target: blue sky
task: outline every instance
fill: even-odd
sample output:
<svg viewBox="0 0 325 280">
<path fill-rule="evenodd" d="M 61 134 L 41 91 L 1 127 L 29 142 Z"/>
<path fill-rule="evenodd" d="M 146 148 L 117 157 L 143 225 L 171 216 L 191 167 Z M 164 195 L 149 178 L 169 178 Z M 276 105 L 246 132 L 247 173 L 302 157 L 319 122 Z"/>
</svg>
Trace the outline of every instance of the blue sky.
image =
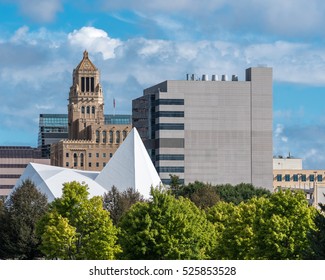
<svg viewBox="0 0 325 280">
<path fill-rule="evenodd" d="M 105 96 L 105 113 L 113 113 L 113 98 L 116 98 L 116 113 L 131 113 L 131 100 L 141 95 L 144 88 L 168 79 L 185 79 L 186 73 L 211 74 L 237 74 L 243 81 L 245 69 L 252 66 L 265 65 L 272 67 L 274 75 L 273 100 L 274 115 L 273 132 L 274 155 L 291 155 L 303 158 L 304 169 L 325 169 L 325 117 L 324 113 L 325 99 L 325 2 L 321 0 L 242 0 L 237 1 L 217 0 L 177 0 L 136 0 L 81 0 L 77 1 L 59 0 L 0 0 L 0 145 L 26 145 L 37 146 L 38 119 L 39 113 L 66 113 L 68 92 L 72 81 L 72 71 L 82 58 L 82 52 L 87 49 L 93 62 L 101 71 L 101 81 Z"/>
</svg>

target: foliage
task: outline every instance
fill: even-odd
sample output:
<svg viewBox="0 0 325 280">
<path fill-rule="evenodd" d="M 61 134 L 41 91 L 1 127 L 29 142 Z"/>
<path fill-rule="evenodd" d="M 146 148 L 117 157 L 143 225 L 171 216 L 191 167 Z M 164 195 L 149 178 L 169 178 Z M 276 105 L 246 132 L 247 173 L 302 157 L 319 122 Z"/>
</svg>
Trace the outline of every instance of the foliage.
<svg viewBox="0 0 325 280">
<path fill-rule="evenodd" d="M 193 182 L 195 183 L 190 183 L 187 185 L 172 189 L 172 195 L 173 193 L 176 197 L 180 197 L 189 198 L 193 203 L 194 201 L 195 205 L 202 209 L 209 208 L 207 207 L 211 207 L 214 205 L 220 200 L 219 196 L 216 192 L 216 188 L 210 184 L 206 184 L 198 181 Z"/>
<path fill-rule="evenodd" d="M 35 259 L 42 256 L 38 248 L 40 241 L 36 233 L 36 225 L 38 221 L 44 214 L 47 210 L 47 200 L 46 196 L 40 193 L 35 186 L 33 182 L 29 180 L 25 180 L 11 195 L 2 207 L 0 215 L 0 222 L 1 226 L 0 231 L 0 258 L 31 259 Z"/>
<path fill-rule="evenodd" d="M 122 258 L 127 259 L 207 259 L 213 244 L 212 243 L 217 239 L 213 238 L 215 234 L 213 226 L 207 220 L 204 212 L 195 206 L 190 200 L 183 198 L 176 199 L 174 196 L 156 189 L 152 189 L 152 201 L 148 202 L 136 203 L 123 217 L 119 225 L 121 230 L 119 241 L 123 250 Z"/>
<path fill-rule="evenodd" d="M 52 259 L 114 259 L 116 254 L 120 252 L 120 247 L 116 244 L 117 240 L 117 230 L 113 224 L 109 216 L 109 212 L 103 209 L 103 202 L 101 197 L 93 197 L 88 199 L 87 185 L 83 185 L 76 182 L 73 182 L 64 184 L 62 197 L 56 199 L 50 204 L 50 208 L 48 213 L 38 225 L 38 232 L 42 239 L 41 249 L 47 258 Z"/>
<path fill-rule="evenodd" d="M 314 218 L 316 228 L 311 230 L 308 235 L 309 243 L 310 241 L 310 246 L 309 250 L 306 251 L 305 255 L 305 259 L 312 259 L 325 260 L 325 205 L 321 203 L 319 204 L 320 210 L 316 212 L 315 219 Z"/>
<path fill-rule="evenodd" d="M 220 203 L 208 210 L 208 219 L 213 222 L 219 234 L 213 256 L 216 259 L 293 259 L 302 259 L 304 253 L 308 248 L 309 245 L 307 235 L 310 230 L 315 227 L 313 220 L 315 213 L 315 209 L 309 206 L 303 193 L 293 193 L 289 191 L 275 193 L 268 197 L 253 198 L 246 202 L 241 202 L 239 205 Z"/>
<path fill-rule="evenodd" d="M 129 210 L 131 206 L 137 202 L 143 202 L 144 200 L 143 196 L 142 196 L 139 192 L 135 191 L 131 188 L 123 192 L 119 192 L 115 186 L 113 186 L 111 190 L 106 194 L 104 194 L 104 208 L 110 212 L 110 216 L 112 220 L 114 225 L 117 225 L 121 218 L 123 214 Z"/>
<path fill-rule="evenodd" d="M 243 183 L 233 186 L 229 184 L 216 186 L 216 192 L 220 197 L 221 200 L 227 202 L 231 202 L 238 205 L 239 203 L 243 201 L 247 201 L 252 198 L 255 197 L 270 196 L 271 192 L 265 189 L 261 188 L 257 188 L 250 184 L 244 183 Z"/>
</svg>

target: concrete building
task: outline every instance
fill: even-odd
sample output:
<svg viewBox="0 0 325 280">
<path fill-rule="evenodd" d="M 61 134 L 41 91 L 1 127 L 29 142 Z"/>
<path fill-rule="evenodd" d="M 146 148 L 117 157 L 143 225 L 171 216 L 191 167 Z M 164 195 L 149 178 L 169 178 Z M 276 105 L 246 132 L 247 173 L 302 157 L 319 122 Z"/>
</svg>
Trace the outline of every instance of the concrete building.
<svg viewBox="0 0 325 280">
<path fill-rule="evenodd" d="M 272 69 L 267 67 L 256 67 L 247 69 L 245 81 L 238 81 L 238 77 L 234 75 L 229 82 L 224 74 L 219 82 L 215 74 L 209 82 L 207 75 L 203 75 L 201 80 L 196 79 L 194 75 L 188 76 L 186 80 L 168 80 L 144 90 L 143 96 L 133 100 L 132 107 L 133 124 L 138 131 L 164 184 L 169 183 L 169 174 L 177 174 L 185 184 L 197 180 L 214 184 L 237 184 L 242 182 L 251 183 L 256 186 L 272 189 L 272 85 Z"/>
<path fill-rule="evenodd" d="M 70 88 L 68 110 L 68 140 L 63 140 L 51 146 L 51 165 L 72 168 L 76 169 L 97 171 L 102 169 L 109 160 L 126 137 L 132 128 L 130 124 L 106 124 L 104 113 L 104 100 L 102 88 L 100 82 L 100 75 L 99 71 L 91 61 L 88 56 L 88 52 L 84 51 L 83 58 L 73 72 L 73 83 Z"/>
<path fill-rule="evenodd" d="M 281 157 L 283 156 L 273 158 L 273 186 L 274 190 L 283 190 L 287 189 L 296 190 L 301 190 L 306 193 L 306 197 L 311 205 L 317 206 L 319 202 L 320 203 L 325 203 L 325 198 L 323 194 L 325 191 L 325 170 L 316 169 L 314 170 L 309 170 L 303 169 L 302 160 L 301 158 L 295 158 L 290 156 L 286 157 Z"/>
<path fill-rule="evenodd" d="M 31 162 L 36 163 L 47 164 L 51 163 L 49 159 L 43 159 L 41 154 L 41 150 L 27 146 L 0 146 L 0 199 L 4 199 L 10 192 L 15 185 L 17 180 L 21 175 L 24 171 L 27 165 Z"/>
</svg>

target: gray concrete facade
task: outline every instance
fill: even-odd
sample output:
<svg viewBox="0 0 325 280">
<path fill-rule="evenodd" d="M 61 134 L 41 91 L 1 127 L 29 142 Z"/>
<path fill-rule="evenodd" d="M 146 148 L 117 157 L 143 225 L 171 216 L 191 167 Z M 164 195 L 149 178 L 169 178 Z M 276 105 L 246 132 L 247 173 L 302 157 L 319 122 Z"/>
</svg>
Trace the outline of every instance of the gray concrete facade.
<svg viewBox="0 0 325 280">
<path fill-rule="evenodd" d="M 186 184 L 197 180 L 214 184 L 237 184 L 242 182 L 251 183 L 256 186 L 271 189 L 273 184 L 272 153 L 272 68 L 264 67 L 254 67 L 246 70 L 246 81 L 239 81 L 235 78 L 231 81 L 213 81 L 193 79 L 173 81 L 169 80 L 146 89 L 142 97 L 133 100 L 133 124 L 138 130 L 147 148 L 153 162 L 163 182 L 168 183 L 169 174 L 178 175 Z"/>
</svg>

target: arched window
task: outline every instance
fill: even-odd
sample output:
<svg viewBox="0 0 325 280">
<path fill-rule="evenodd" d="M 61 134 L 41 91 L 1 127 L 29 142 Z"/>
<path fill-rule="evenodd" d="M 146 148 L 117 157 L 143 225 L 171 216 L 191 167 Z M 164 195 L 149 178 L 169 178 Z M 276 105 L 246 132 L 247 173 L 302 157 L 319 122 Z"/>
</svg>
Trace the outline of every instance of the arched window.
<svg viewBox="0 0 325 280">
<path fill-rule="evenodd" d="M 85 112 L 85 107 L 83 105 L 81 108 L 81 113 L 84 114 Z"/>
<path fill-rule="evenodd" d="M 92 106 L 92 114 L 95 114 L 95 106 Z"/>
<path fill-rule="evenodd" d="M 123 132 L 123 141 L 124 141 L 127 135 L 127 131 L 125 129 Z"/>
<path fill-rule="evenodd" d="M 116 131 L 116 143 L 120 143 L 120 131 Z"/>
<path fill-rule="evenodd" d="M 88 105 L 86 109 L 87 110 L 87 114 L 90 114 L 90 107 Z"/>
<path fill-rule="evenodd" d="M 102 132 L 103 138 L 102 142 L 103 140 L 103 143 L 105 143 L 107 142 L 107 132 L 105 131 Z"/>
<path fill-rule="evenodd" d="M 98 138 L 100 138 L 100 134 L 99 130 L 96 130 L 96 143 L 99 143 L 100 139 Z"/>
<path fill-rule="evenodd" d="M 74 153 L 73 157 L 74 159 L 74 167 L 77 167 L 78 165 L 78 157 L 77 153 Z"/>
<path fill-rule="evenodd" d="M 80 166 L 83 167 L 84 165 L 84 155 L 82 152 L 80 155 Z"/>
<path fill-rule="evenodd" d="M 112 130 L 110 130 L 109 133 L 109 142 L 112 144 L 114 141 L 114 134 Z"/>
</svg>

